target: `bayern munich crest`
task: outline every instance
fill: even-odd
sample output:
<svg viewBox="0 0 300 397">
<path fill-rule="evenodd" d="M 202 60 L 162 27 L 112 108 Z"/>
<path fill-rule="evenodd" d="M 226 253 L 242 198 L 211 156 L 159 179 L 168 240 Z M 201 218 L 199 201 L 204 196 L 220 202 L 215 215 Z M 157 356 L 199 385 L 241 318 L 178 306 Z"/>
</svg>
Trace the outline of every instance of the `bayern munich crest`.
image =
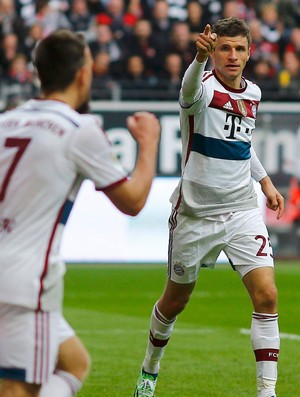
<svg viewBox="0 0 300 397">
<path fill-rule="evenodd" d="M 180 264 L 182 263 L 176 262 L 175 263 L 173 267 L 174 271 L 177 276 L 183 276 L 184 274 L 184 269 L 183 265 Z"/>
</svg>

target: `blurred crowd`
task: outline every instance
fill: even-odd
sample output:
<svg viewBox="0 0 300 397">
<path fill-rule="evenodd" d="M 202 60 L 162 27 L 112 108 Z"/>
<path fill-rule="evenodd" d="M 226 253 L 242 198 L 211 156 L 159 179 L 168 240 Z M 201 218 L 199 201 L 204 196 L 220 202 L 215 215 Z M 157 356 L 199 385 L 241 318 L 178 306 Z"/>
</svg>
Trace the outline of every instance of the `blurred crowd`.
<svg viewBox="0 0 300 397">
<path fill-rule="evenodd" d="M 245 70 L 245 76 L 260 86 L 263 93 L 263 100 L 297 101 L 300 97 L 300 0 L 230 0 L 226 1 L 214 0 L 0 0 L 0 63 L 1 83 L 0 98 L 8 107 L 38 94 L 38 85 L 31 59 L 32 50 L 39 40 L 58 28 L 66 28 L 83 33 L 90 46 L 94 59 L 94 77 L 92 91 L 92 100 L 177 100 L 183 73 L 195 56 L 195 39 L 208 23 L 212 24 L 219 19 L 235 15 L 246 20 L 250 28 L 253 40 L 250 60 Z"/>
</svg>

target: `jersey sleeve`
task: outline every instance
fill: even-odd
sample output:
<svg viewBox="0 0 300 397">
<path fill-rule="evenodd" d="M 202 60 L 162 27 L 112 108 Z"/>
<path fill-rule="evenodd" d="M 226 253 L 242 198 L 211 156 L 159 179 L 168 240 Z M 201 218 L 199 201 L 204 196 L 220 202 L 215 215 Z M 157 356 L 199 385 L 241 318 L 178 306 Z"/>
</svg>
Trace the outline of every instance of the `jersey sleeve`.
<svg viewBox="0 0 300 397">
<path fill-rule="evenodd" d="M 76 171 L 85 178 L 92 180 L 95 184 L 96 190 L 102 190 L 107 189 L 124 181 L 127 179 L 127 173 L 115 157 L 112 150 L 111 145 L 106 135 L 93 117 L 86 117 L 85 121 L 76 132 L 76 133 L 71 146 L 70 153 L 71 160 L 76 168 Z"/>
<path fill-rule="evenodd" d="M 180 94 L 180 104 L 183 108 L 190 107 L 194 103 L 201 97 L 203 88 L 202 83 L 202 79 L 206 62 L 200 63 L 195 59 L 189 66 L 185 73 L 183 78 L 182 83 Z"/>
<path fill-rule="evenodd" d="M 266 176 L 267 176 L 267 173 L 259 160 L 253 147 L 252 146 L 250 150 L 251 154 L 250 164 L 251 172 L 251 176 L 258 182 Z"/>
</svg>

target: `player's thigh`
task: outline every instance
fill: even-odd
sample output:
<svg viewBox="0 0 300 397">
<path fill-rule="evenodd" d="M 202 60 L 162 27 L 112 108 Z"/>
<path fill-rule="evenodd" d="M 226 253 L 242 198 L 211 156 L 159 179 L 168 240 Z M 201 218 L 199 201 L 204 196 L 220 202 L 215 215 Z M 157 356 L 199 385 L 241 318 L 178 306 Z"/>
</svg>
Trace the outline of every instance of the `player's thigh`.
<svg viewBox="0 0 300 397">
<path fill-rule="evenodd" d="M 251 295 L 258 294 L 262 291 L 268 290 L 271 288 L 276 289 L 275 285 L 275 281 L 274 268 L 270 267 L 261 267 L 253 270 L 247 273 L 243 278 L 243 282 L 250 294 Z"/>
<path fill-rule="evenodd" d="M 168 274 L 170 279 L 175 282 L 181 284 L 190 284 L 197 280 L 201 265 L 202 266 L 213 268 L 220 253 L 223 248 L 224 244 L 223 238 L 225 233 L 223 222 L 217 222 L 202 218 L 196 218 L 188 217 L 178 214 L 176 221 L 176 226 L 172 228 L 172 223 L 169 221 L 169 244 L 168 267 Z"/>
<path fill-rule="evenodd" d="M 7 380 L 39 385 L 47 381 L 48 377 L 54 370 L 56 362 L 59 342 L 58 339 L 59 318 L 60 314 L 55 312 L 47 312 L 35 311 L 25 308 L 17 306 L 0 303 L 0 377 Z"/>
<path fill-rule="evenodd" d="M 82 381 L 87 375 L 89 371 L 90 365 L 90 356 L 82 342 L 76 335 L 74 331 L 71 327 L 62 316 L 60 320 L 59 333 L 59 338 L 60 342 L 57 363 L 56 368 L 70 373 L 72 374 Z"/>
<path fill-rule="evenodd" d="M 8 380 L 6 379 L 1 382 L 0 387 L 0 397 L 38 397 L 40 391 L 41 385 L 29 384 L 24 382 Z"/>
<path fill-rule="evenodd" d="M 273 252 L 268 232 L 259 208 L 254 210 L 242 211 L 234 214 L 232 219 L 228 222 L 227 226 L 231 233 L 233 229 L 233 232 L 227 245 L 224 250 L 232 265 L 242 278 L 251 271 L 257 268 L 274 267 Z"/>
</svg>

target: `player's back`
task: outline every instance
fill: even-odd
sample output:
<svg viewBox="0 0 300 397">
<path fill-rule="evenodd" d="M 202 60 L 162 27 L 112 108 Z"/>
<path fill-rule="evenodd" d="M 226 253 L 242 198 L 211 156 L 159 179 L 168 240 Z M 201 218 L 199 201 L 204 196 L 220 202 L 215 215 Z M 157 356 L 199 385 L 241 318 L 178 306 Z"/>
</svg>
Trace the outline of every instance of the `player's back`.
<svg viewBox="0 0 300 397">
<path fill-rule="evenodd" d="M 30 306 L 35 304 L 39 292 L 42 275 L 48 271 L 49 262 L 58 254 L 60 229 L 59 225 L 66 211 L 68 212 L 68 198 L 71 192 L 79 183 L 77 172 L 69 158 L 69 148 L 74 137 L 74 131 L 80 127 L 80 115 L 64 104 L 53 101 L 40 101 L 32 100 L 15 110 L 7 112 L 0 116 L 0 267 L 1 274 L 0 285 L 0 300 L 4 299 L 3 294 L 10 295 L 9 288 L 4 287 L 3 283 L 10 279 L 13 285 L 19 283 L 20 290 L 24 289 L 17 298 L 12 297 L 12 303 L 23 304 Z M 63 272 L 61 267 L 55 272 Z M 15 287 L 8 285 L 13 291 Z"/>
</svg>

